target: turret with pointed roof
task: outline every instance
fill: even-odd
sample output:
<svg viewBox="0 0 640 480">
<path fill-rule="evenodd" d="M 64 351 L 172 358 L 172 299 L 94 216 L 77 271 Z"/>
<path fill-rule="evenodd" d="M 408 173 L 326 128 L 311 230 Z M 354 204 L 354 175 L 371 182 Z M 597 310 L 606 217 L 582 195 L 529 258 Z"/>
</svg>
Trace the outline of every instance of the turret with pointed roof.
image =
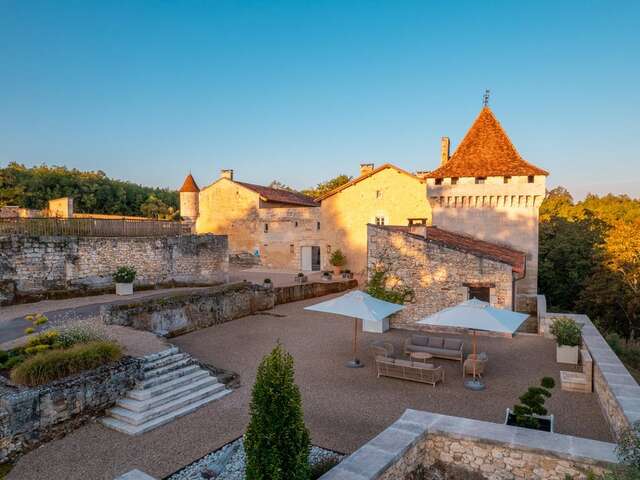
<svg viewBox="0 0 640 480">
<path fill-rule="evenodd" d="M 180 193 L 187 192 L 192 193 L 199 192 L 200 190 L 191 173 L 189 173 L 186 177 L 184 181 L 182 186 L 179 191 Z"/>
<path fill-rule="evenodd" d="M 179 191 L 180 201 L 180 215 L 185 221 L 193 225 L 197 219 L 199 212 L 199 194 L 200 190 L 191 173 L 189 173 L 186 177 Z"/>
<path fill-rule="evenodd" d="M 451 158 L 435 170 L 428 174 L 427 178 L 481 177 L 498 176 L 513 176 L 548 175 L 548 172 L 529 163 L 521 157 L 489 107 L 485 105 Z"/>
</svg>

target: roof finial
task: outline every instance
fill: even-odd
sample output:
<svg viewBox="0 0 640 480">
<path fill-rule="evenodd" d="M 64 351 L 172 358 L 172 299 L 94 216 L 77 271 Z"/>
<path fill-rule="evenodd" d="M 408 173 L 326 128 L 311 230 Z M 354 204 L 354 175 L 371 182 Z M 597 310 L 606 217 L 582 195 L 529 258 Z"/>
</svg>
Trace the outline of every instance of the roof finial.
<svg viewBox="0 0 640 480">
<path fill-rule="evenodd" d="M 483 105 L 484 107 L 488 107 L 490 94 L 490 90 L 488 89 L 486 89 L 484 94 L 483 97 Z"/>
</svg>

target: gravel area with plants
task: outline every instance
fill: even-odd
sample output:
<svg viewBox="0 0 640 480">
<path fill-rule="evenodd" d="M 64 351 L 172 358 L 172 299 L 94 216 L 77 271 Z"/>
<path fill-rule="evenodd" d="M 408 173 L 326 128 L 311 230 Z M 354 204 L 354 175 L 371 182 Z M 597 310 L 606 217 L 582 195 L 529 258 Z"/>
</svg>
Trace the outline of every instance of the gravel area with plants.
<svg viewBox="0 0 640 480">
<path fill-rule="evenodd" d="M 205 479 L 226 480 L 245 480 L 245 454 L 243 446 L 242 437 L 209 454 L 168 477 L 167 480 L 201 480 Z M 327 462 L 337 463 L 342 460 L 345 456 L 335 452 L 318 447 L 312 446 L 309 457 L 309 461 L 312 468 L 327 464 Z"/>
</svg>

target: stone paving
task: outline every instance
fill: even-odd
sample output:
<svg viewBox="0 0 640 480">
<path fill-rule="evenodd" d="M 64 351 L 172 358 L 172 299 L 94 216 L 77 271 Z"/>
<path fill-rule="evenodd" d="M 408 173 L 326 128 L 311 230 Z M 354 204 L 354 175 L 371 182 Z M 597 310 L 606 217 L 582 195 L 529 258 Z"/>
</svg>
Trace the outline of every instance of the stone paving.
<svg viewBox="0 0 640 480">
<path fill-rule="evenodd" d="M 408 408 L 499 423 L 504 421 L 505 409 L 512 406 L 529 385 L 537 384 L 542 376 L 553 376 L 558 383 L 560 367 L 555 361 L 555 344 L 553 340 L 535 336 L 518 336 L 513 339 L 478 337 L 479 350 L 489 353 L 489 365 L 486 376 L 487 389 L 482 392 L 471 392 L 463 388 L 460 362 L 434 359 L 446 369 L 446 382 L 438 387 L 388 378 L 377 378 L 366 347 L 371 340 L 384 338 L 399 347 L 410 332 L 395 330 L 382 335 L 361 333 L 358 342 L 365 369 L 348 369 L 343 366 L 350 356 L 353 322 L 346 318 L 305 311 L 303 307 L 319 301 L 315 299 L 277 306 L 273 311 L 240 319 L 175 338 L 172 342 L 200 360 L 241 374 L 241 385 L 233 394 L 178 420 L 139 437 L 131 438 L 92 423 L 23 457 L 9 476 L 7 480 L 51 478 L 109 480 L 136 467 L 157 478 L 163 478 L 242 435 L 248 422 L 248 405 L 258 363 L 279 340 L 293 354 L 296 364 L 296 378 L 301 390 L 306 423 L 310 430 L 313 444 L 335 451 L 351 453 L 390 425 Z M 557 385 L 547 406 L 556 415 L 556 432 L 606 441 L 611 440 L 608 427 L 594 395 L 564 392 Z"/>
</svg>

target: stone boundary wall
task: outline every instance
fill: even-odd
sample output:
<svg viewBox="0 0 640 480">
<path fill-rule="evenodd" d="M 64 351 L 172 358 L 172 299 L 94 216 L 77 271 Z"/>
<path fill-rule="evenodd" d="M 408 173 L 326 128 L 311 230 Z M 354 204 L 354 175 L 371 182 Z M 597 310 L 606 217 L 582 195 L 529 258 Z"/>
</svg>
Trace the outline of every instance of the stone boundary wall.
<svg viewBox="0 0 640 480">
<path fill-rule="evenodd" d="M 275 301 L 275 305 L 283 304 L 322 296 L 330 294 L 337 293 L 356 288 L 358 284 L 357 280 L 351 279 L 352 280 L 329 282 L 320 282 L 304 283 L 290 286 L 276 287 L 273 289 L 276 296 Z"/>
<path fill-rule="evenodd" d="M 605 418 L 608 420 L 612 433 L 617 437 L 634 422 L 640 420 L 640 387 L 591 321 L 588 316 L 581 314 L 547 313 L 541 321 L 541 334 L 549 338 L 553 338 L 549 331 L 551 325 L 556 318 L 563 317 L 570 317 L 583 326 L 582 331 L 582 342 L 592 356 L 594 368 L 593 377 L 594 384 L 593 386 Z"/>
<path fill-rule="evenodd" d="M 408 409 L 397 421 L 320 478 L 324 480 L 400 480 L 419 466 L 429 467 L 435 465 L 441 468 L 466 471 L 469 476 L 491 479 L 564 480 L 568 474 L 573 480 L 586 479 L 589 472 L 600 474 L 616 464 L 615 445 L 610 443 L 463 418 L 455 417 Z"/>
<path fill-rule="evenodd" d="M 18 456 L 46 442 L 60 437 L 73 430 L 93 417 L 101 415 L 104 410 L 110 407 L 131 388 L 142 374 L 142 361 L 132 357 L 125 357 L 119 361 L 38 387 L 3 387 L 0 397 L 0 463 L 12 460 Z"/>
<path fill-rule="evenodd" d="M 8 304 L 18 301 L 113 291 L 112 275 L 119 266 L 128 265 L 138 270 L 135 285 L 139 287 L 152 287 L 166 285 L 214 284 L 226 280 L 228 268 L 228 241 L 226 236 L 212 235 L 192 235 L 157 237 L 97 237 L 0 235 L 0 304 Z"/>
</svg>

